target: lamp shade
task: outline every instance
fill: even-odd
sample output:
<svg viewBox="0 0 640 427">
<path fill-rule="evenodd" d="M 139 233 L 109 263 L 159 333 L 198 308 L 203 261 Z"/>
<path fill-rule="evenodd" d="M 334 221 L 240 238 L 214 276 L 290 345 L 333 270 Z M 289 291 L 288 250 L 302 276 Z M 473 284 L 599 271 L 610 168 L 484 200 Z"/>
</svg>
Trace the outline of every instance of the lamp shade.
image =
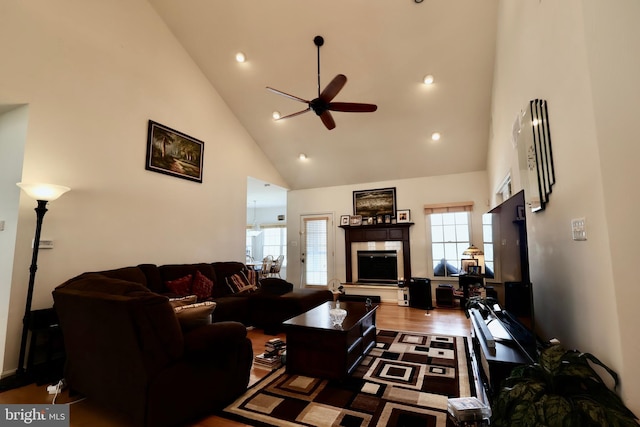
<svg viewBox="0 0 640 427">
<path fill-rule="evenodd" d="M 55 200 L 65 193 L 71 190 L 67 187 L 58 185 L 41 183 L 22 183 L 16 183 L 21 189 L 27 193 L 27 195 L 36 200 L 52 201 Z"/>
<path fill-rule="evenodd" d="M 473 257 L 477 255 L 482 255 L 484 254 L 483 251 L 478 248 L 472 244 L 463 252 L 463 255 L 469 255 Z"/>
</svg>

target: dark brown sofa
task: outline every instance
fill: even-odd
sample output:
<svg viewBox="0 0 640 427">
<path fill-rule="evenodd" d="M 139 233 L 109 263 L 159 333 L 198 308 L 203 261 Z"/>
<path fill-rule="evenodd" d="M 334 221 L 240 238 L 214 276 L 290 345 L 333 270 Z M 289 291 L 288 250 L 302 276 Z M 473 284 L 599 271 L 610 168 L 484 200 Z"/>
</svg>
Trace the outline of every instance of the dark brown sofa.
<svg viewBox="0 0 640 427">
<path fill-rule="evenodd" d="M 188 331 L 183 331 L 168 297 L 152 292 L 143 285 L 132 280 L 142 279 L 140 270 L 135 267 L 102 274 L 86 273 L 63 284 L 53 291 L 54 303 L 64 338 L 66 354 L 65 379 L 72 390 L 129 417 L 136 425 L 155 426 L 169 426 L 180 425 L 223 407 L 245 391 L 248 384 L 253 356 L 251 341 L 246 337 L 246 328 L 238 322 L 221 322 L 198 327 Z"/>
<path fill-rule="evenodd" d="M 246 265 L 237 262 L 161 265 L 145 264 L 100 272 L 84 273 L 57 287 L 53 292 L 54 304 L 64 338 L 66 355 L 65 378 L 71 389 L 130 417 L 137 425 L 164 426 L 178 425 L 224 407 L 247 389 L 253 356 L 251 342 L 246 336 L 246 325 L 264 328 L 266 333 L 276 333 L 283 321 L 332 299 L 331 292 L 324 290 L 293 290 L 293 285 L 279 278 L 265 279 L 256 284 L 258 288 L 249 292 L 233 293 L 227 283 L 229 277 L 246 271 Z M 174 296 L 166 283 L 197 272 L 213 282 L 211 294 L 201 299 L 216 302 L 212 316 L 213 324 L 186 331 L 182 329 L 169 299 Z"/>
</svg>

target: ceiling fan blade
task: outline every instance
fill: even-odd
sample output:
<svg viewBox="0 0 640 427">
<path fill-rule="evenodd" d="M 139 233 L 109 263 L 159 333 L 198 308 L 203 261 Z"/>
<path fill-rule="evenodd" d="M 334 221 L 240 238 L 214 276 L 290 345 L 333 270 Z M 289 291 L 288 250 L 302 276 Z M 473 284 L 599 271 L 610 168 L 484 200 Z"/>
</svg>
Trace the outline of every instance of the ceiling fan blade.
<svg viewBox="0 0 640 427">
<path fill-rule="evenodd" d="M 346 84 L 347 80 L 346 76 L 342 74 L 339 74 L 330 82 L 322 92 L 319 97 L 319 98 L 328 103 L 337 95 L 344 86 Z"/>
<path fill-rule="evenodd" d="M 335 122 L 330 112 L 326 111 L 319 115 L 322 121 L 328 130 L 332 130 L 336 127 Z"/>
<path fill-rule="evenodd" d="M 281 117 L 275 120 L 281 120 L 297 116 L 307 112 L 311 110 L 310 106 L 309 108 Z"/>
<path fill-rule="evenodd" d="M 270 87 L 266 87 L 266 89 L 274 93 L 291 99 L 294 100 L 305 103 L 309 103 L 309 101 L 298 97 L 293 95 L 288 94 L 279 90 Z"/>
<path fill-rule="evenodd" d="M 377 105 L 371 104 L 360 103 L 338 102 L 333 102 L 328 104 L 327 109 L 332 111 L 347 112 L 373 112 L 377 110 Z"/>
</svg>

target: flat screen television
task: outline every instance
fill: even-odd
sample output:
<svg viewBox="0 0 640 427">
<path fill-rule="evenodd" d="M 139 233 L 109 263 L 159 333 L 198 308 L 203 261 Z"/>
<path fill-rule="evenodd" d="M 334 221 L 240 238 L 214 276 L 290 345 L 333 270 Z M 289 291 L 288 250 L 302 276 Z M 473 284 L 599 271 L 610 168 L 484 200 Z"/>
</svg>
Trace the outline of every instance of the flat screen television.
<svg viewBox="0 0 640 427">
<path fill-rule="evenodd" d="M 534 312 L 532 286 L 530 281 L 528 255 L 524 189 L 487 212 L 492 214 L 492 224 L 494 248 L 494 252 L 499 258 L 495 264 L 495 278 L 504 284 L 504 300 L 500 302 L 504 312 L 501 315 L 504 326 L 532 360 L 536 360 L 537 348 L 537 340 L 535 334 Z"/>
</svg>

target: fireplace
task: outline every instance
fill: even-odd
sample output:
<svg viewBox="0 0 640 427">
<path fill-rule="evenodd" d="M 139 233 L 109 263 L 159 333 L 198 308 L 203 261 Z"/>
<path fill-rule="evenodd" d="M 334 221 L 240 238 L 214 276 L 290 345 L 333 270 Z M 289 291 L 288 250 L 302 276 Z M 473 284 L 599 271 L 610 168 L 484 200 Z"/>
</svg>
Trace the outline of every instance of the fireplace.
<svg viewBox="0 0 640 427">
<path fill-rule="evenodd" d="M 398 275 L 398 255 L 396 250 L 357 250 L 357 268 L 358 276 L 357 283 L 393 284 L 397 283 Z"/>
<path fill-rule="evenodd" d="M 375 285 L 382 286 L 394 286 L 399 278 L 411 278 L 409 230 L 413 223 L 402 223 L 400 224 L 380 224 L 355 226 L 343 225 L 339 226 L 345 230 L 345 255 L 346 283 L 358 286 Z M 391 251 L 396 253 L 396 271 L 393 278 L 393 283 L 375 282 L 367 280 L 364 284 L 363 280 L 357 277 L 359 271 L 358 266 L 358 255 L 359 251 Z M 391 273 L 387 273 L 387 277 L 391 278 Z"/>
</svg>

